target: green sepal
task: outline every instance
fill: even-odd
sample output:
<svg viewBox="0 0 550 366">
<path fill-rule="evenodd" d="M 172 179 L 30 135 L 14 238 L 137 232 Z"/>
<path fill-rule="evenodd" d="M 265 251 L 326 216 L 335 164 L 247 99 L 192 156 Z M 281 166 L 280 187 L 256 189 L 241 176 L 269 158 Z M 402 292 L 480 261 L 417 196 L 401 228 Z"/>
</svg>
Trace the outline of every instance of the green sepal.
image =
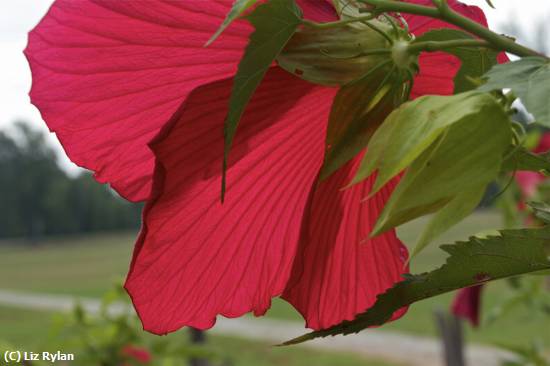
<svg viewBox="0 0 550 366">
<path fill-rule="evenodd" d="M 474 211 L 481 201 L 486 190 L 484 185 L 479 187 L 475 187 L 465 190 L 457 195 L 433 216 L 424 228 L 410 255 L 411 259 L 428 246 L 432 241 L 443 233 L 449 228 L 459 223 Z"/>
<path fill-rule="evenodd" d="M 390 229 L 424 215 L 436 212 L 448 205 L 455 209 L 460 206 L 460 213 L 451 219 L 445 210 L 440 216 L 436 216 L 427 228 L 429 232 L 422 235 L 421 245 L 425 247 L 427 239 L 432 239 L 446 230 L 468 214 L 467 209 L 472 211 L 481 198 L 480 192 L 497 176 L 502 162 L 503 156 L 511 141 L 511 133 L 508 117 L 500 105 L 495 100 L 484 105 L 477 114 L 461 119 L 447 128 L 440 137 L 411 164 L 385 206 L 371 234 L 375 236 Z M 477 196 L 478 201 L 474 202 Z"/>
<path fill-rule="evenodd" d="M 378 171 L 377 179 L 372 191 L 373 195 L 391 179 L 407 167 L 427 149 L 446 131 L 447 127 L 480 114 L 486 105 L 495 107 L 496 103 L 494 98 L 487 94 L 476 92 L 471 92 L 450 96 L 425 96 L 404 104 L 390 114 L 373 136 L 368 146 L 369 151 L 363 160 L 352 182 L 354 184 L 366 179 L 376 170 Z"/>
<path fill-rule="evenodd" d="M 365 149 L 371 138 L 377 129 L 396 106 L 404 100 L 405 84 L 398 81 L 397 73 L 389 73 L 388 67 L 384 67 L 384 64 L 380 64 L 380 69 L 361 81 L 341 88 L 334 99 L 327 128 L 325 160 L 320 175 L 320 179 L 325 179 Z"/>
<path fill-rule="evenodd" d="M 501 170 L 504 172 L 527 171 L 539 172 L 546 175 L 550 175 L 550 153 L 535 154 L 522 147 L 513 146 L 509 148 L 509 153 L 506 154 L 507 157 L 504 161 Z"/>
</svg>

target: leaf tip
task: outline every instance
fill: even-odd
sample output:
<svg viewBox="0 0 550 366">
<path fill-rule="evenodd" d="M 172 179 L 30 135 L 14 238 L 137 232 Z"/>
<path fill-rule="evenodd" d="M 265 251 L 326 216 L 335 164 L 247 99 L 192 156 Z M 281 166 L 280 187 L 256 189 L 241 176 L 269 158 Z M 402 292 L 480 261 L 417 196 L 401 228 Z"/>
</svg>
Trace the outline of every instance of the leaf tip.
<svg viewBox="0 0 550 366">
<path fill-rule="evenodd" d="M 375 225 L 370 234 L 369 233 L 369 238 L 374 238 L 381 234 L 388 229 L 386 227 L 385 229 L 386 221 L 387 220 L 378 220 Z"/>
<path fill-rule="evenodd" d="M 312 339 L 316 337 L 313 336 L 314 332 L 312 333 L 308 333 L 298 337 L 291 339 L 275 346 L 279 347 L 282 347 L 300 344 Z"/>
<path fill-rule="evenodd" d="M 203 46 L 205 48 L 209 47 L 214 41 L 217 37 L 216 35 L 212 36 Z"/>
<path fill-rule="evenodd" d="M 223 205 L 225 199 L 226 187 L 226 181 L 227 161 L 227 154 L 224 154 L 222 165 L 222 171 L 221 184 L 220 201 Z"/>
</svg>

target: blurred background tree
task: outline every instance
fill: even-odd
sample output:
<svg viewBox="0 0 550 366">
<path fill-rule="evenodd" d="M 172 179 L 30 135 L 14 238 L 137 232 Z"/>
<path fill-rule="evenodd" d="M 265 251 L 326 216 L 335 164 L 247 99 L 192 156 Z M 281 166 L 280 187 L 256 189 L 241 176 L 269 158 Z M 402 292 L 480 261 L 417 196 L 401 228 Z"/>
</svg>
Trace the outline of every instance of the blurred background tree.
<svg viewBox="0 0 550 366">
<path fill-rule="evenodd" d="M 55 151 L 47 144 L 44 133 L 35 131 L 26 122 L 18 122 L 14 125 L 13 136 L 0 132 L 0 209 L 0 238 L 15 237 L 22 237 L 32 240 L 48 235 L 85 233 L 115 230 L 133 229 L 139 227 L 140 205 L 128 203 L 115 194 L 108 186 L 97 184 L 88 171 L 74 176 L 70 175 L 58 165 Z"/>
</svg>

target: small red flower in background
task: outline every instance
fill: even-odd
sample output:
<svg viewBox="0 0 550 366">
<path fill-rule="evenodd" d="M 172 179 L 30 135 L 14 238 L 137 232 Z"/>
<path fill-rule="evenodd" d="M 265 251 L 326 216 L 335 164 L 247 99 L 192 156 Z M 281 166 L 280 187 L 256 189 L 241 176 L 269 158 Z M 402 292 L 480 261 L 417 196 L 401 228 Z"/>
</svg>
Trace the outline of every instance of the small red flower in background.
<svg viewBox="0 0 550 366">
<path fill-rule="evenodd" d="M 121 354 L 122 356 L 138 362 L 142 364 L 146 364 L 150 363 L 152 359 L 151 355 L 148 350 L 144 348 L 131 345 L 127 345 L 121 349 Z"/>
<path fill-rule="evenodd" d="M 481 303 L 481 295 L 484 285 L 478 285 L 471 287 L 462 289 L 458 291 L 451 306 L 451 310 L 454 315 L 467 320 L 475 327 L 479 326 Z"/>
<path fill-rule="evenodd" d="M 133 201 L 148 200 L 126 285 L 146 330 L 162 335 L 186 325 L 202 329 L 212 327 L 218 314 L 234 318 L 252 310 L 257 316 L 266 313 L 273 297 L 281 295 L 305 317 L 307 326 L 319 330 L 351 318 L 371 306 L 378 295 L 401 279 L 408 252 L 393 231 L 365 241 L 398 180 L 393 180 L 367 203 L 360 201 L 369 194 L 373 178 L 341 192 L 352 178 L 360 160 L 356 158 L 323 182 L 316 179 L 323 160 L 326 125 L 335 89 L 309 84 L 275 66 L 270 70 L 248 106 L 237 133 L 229 159 L 227 199 L 223 205 L 219 202 L 224 122 L 232 81 L 252 28 L 244 21 L 235 22 L 208 49 L 203 46 L 220 25 L 233 1 L 167 1 L 57 0 L 30 36 L 26 53 L 33 72 L 32 100 L 75 164 L 94 170 L 97 181 L 110 183 L 123 197 Z M 433 53 L 420 56 L 421 73 L 415 79 L 413 97 L 429 94 L 452 94 L 459 60 L 444 53 Z M 317 21 L 337 20 L 333 7 L 326 0 L 298 0 L 306 18 Z M 405 16 L 414 35 L 448 25 L 437 20 L 416 16 Z M 486 25 L 482 10 L 451 0 L 449 5 L 476 21 Z M 425 5 L 432 5 L 430 0 L 414 0 Z"/>
<path fill-rule="evenodd" d="M 547 177 L 541 174 L 536 172 L 523 171 L 519 171 L 515 173 L 515 179 L 520 189 L 521 193 L 523 197 L 522 202 L 531 198 L 534 196 L 540 183 L 542 183 Z M 543 133 L 539 142 L 537 146 L 532 152 L 539 153 L 544 153 L 550 151 L 550 133 L 548 132 Z"/>
</svg>

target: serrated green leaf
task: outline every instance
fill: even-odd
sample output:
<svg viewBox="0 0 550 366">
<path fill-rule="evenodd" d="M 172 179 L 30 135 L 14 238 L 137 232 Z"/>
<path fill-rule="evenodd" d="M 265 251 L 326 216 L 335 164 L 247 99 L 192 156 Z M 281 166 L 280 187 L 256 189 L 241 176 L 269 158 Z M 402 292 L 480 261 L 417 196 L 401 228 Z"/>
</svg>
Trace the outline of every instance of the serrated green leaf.
<svg viewBox="0 0 550 366">
<path fill-rule="evenodd" d="M 235 76 L 229 103 L 229 108 L 224 127 L 224 139 L 225 137 L 222 183 L 222 202 L 225 194 L 225 176 L 228 156 L 239 121 L 250 99 L 273 61 L 294 33 L 301 20 L 302 12 L 293 0 L 272 0 L 257 7 L 247 18 L 255 29 L 251 36 Z"/>
<path fill-rule="evenodd" d="M 288 345 L 300 343 L 320 337 L 356 333 L 369 327 L 382 325 L 388 321 L 396 311 L 413 303 L 445 293 L 486 282 L 550 269 L 550 259 L 543 246 L 550 241 L 550 227 L 545 227 L 541 229 L 528 229 L 506 230 L 501 231 L 499 236 L 494 236 L 485 238 L 471 237 L 467 242 L 458 242 L 452 245 L 445 245 L 440 248 L 450 255 L 443 266 L 433 271 L 418 275 L 410 275 L 383 294 L 379 295 L 374 305 L 364 313 L 357 315 L 353 321 L 346 321 L 327 329 L 312 332 L 284 343 Z"/>
<path fill-rule="evenodd" d="M 408 166 L 426 150 L 450 126 L 461 121 L 478 115 L 488 105 L 495 105 L 495 99 L 486 93 L 470 92 L 451 96 L 425 96 L 404 104 L 390 114 L 373 136 L 368 146 L 368 153 L 363 160 L 352 183 L 357 183 L 369 177 L 374 171 L 378 169 L 378 176 L 372 191 L 373 195 L 390 180 Z"/>
<path fill-rule="evenodd" d="M 320 173 L 320 179 L 325 179 L 362 151 L 367 145 L 373 134 L 395 107 L 397 102 L 397 95 L 403 94 L 403 85 L 395 84 L 384 77 L 388 71 L 381 68 L 380 73 L 374 73 L 372 76 L 351 85 L 342 87 L 337 94 L 333 102 L 327 129 L 325 161 Z"/>
<path fill-rule="evenodd" d="M 503 156 L 511 141 L 511 131 L 508 116 L 496 100 L 491 98 L 482 107 L 479 112 L 449 126 L 439 138 L 413 162 L 386 204 L 375 226 L 371 235 L 376 235 L 426 214 L 433 213 L 449 205 L 462 208 L 462 212 L 455 219 L 449 219 L 446 212 L 428 228 L 431 233 L 426 234 L 426 238 L 433 238 L 435 233 L 439 234 L 448 229 L 448 224 L 454 224 L 465 215 L 466 208 L 475 208 L 472 198 L 495 178 L 499 172 Z M 468 202 L 463 201 L 468 197 Z"/>
<path fill-rule="evenodd" d="M 206 44 L 208 46 L 217 39 L 220 34 L 235 20 L 240 16 L 247 10 L 253 6 L 258 0 L 235 0 L 230 11 L 214 35 L 210 38 Z"/>
<path fill-rule="evenodd" d="M 542 57 L 526 57 L 516 61 L 495 66 L 483 76 L 487 81 L 485 85 L 480 86 L 478 90 L 487 91 L 506 89 L 509 88 L 520 99 L 527 109 L 535 118 L 536 122 L 550 128 L 550 61 Z"/>
<path fill-rule="evenodd" d="M 550 174 L 550 153 L 536 154 L 522 147 L 511 147 L 510 149 L 512 150 L 504 161 L 501 169 L 503 172 L 526 171 L 540 172 L 544 174 Z"/>
<path fill-rule="evenodd" d="M 497 60 L 498 52 L 490 49 L 466 47 L 457 47 L 446 50 L 445 52 L 452 54 L 459 58 L 461 62 L 461 67 L 455 77 L 454 82 L 455 86 L 454 93 L 456 94 L 474 89 L 478 86 L 471 81 L 479 78 L 497 64 Z M 416 39 L 415 42 L 441 41 L 445 41 L 461 39 L 476 39 L 464 31 L 446 28 L 430 31 L 425 33 Z"/>
</svg>

